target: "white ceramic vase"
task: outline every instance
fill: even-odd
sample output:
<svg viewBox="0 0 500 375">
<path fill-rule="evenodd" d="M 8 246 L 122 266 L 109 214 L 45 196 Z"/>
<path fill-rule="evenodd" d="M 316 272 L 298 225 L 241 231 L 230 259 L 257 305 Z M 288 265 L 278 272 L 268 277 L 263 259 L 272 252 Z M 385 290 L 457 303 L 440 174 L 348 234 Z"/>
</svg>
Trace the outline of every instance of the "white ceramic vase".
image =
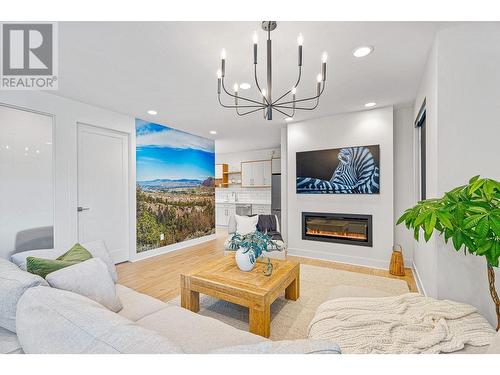
<svg viewBox="0 0 500 375">
<path fill-rule="evenodd" d="M 252 250 L 248 251 L 245 254 L 244 252 L 246 249 L 241 248 L 236 251 L 235 258 L 237 264 L 240 269 L 241 270 L 246 272 L 250 271 L 254 268 L 256 259 Z"/>
</svg>

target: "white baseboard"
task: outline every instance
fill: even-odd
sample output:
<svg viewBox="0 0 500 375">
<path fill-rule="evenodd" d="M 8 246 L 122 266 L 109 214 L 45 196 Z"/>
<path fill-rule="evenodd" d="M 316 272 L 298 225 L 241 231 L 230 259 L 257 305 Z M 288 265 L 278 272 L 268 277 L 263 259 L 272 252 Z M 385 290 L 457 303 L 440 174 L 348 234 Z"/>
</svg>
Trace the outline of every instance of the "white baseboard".
<svg viewBox="0 0 500 375">
<path fill-rule="evenodd" d="M 414 262 L 412 262 L 412 267 L 414 276 L 419 293 L 425 296 L 427 295 L 421 279 L 416 266 Z"/>
<path fill-rule="evenodd" d="M 387 270 L 389 266 L 390 260 L 384 261 L 380 260 L 361 257 L 343 255 L 339 254 L 307 250 L 303 249 L 287 248 L 288 255 L 303 257 L 314 259 L 324 260 L 337 262 L 346 264 L 369 267 L 379 269 L 383 269 Z"/>
<path fill-rule="evenodd" d="M 156 256 L 179 250 L 196 245 L 209 241 L 216 239 L 216 233 L 211 235 L 205 236 L 190 240 L 188 240 L 170 245 L 147 251 L 137 253 L 131 257 L 130 261 L 134 262 Z"/>
</svg>

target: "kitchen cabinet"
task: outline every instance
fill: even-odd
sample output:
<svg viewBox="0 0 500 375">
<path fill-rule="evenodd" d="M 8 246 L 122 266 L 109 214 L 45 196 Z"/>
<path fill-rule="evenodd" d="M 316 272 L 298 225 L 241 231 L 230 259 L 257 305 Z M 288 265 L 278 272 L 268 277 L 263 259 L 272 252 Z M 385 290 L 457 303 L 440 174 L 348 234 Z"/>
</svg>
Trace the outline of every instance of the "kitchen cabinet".
<svg viewBox="0 0 500 375">
<path fill-rule="evenodd" d="M 215 167 L 215 178 L 218 179 L 222 179 L 223 177 L 223 169 L 224 165 L 222 164 L 216 164 Z"/>
<path fill-rule="evenodd" d="M 235 205 L 233 204 L 216 204 L 216 225 L 219 226 L 227 226 L 228 224 L 229 218 L 230 216 L 235 214 Z"/>
<path fill-rule="evenodd" d="M 262 161 L 250 161 L 241 163 L 242 187 L 271 187 L 271 171 L 272 169 L 271 160 L 264 160 Z"/>
</svg>

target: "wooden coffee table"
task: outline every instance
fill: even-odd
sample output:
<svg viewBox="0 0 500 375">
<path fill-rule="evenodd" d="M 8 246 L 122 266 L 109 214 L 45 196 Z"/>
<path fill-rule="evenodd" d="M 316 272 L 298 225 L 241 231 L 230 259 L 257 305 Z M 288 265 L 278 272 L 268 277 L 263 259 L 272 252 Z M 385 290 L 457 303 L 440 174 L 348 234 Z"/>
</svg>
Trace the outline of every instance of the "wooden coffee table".
<svg viewBox="0 0 500 375">
<path fill-rule="evenodd" d="M 285 290 L 285 298 L 292 300 L 298 300 L 300 291 L 300 270 L 299 263 L 290 261 L 272 259 L 274 269 L 271 276 L 264 276 L 265 261 L 259 260 L 251 272 L 242 272 L 237 266 L 233 255 L 228 255 L 210 262 L 195 271 L 181 275 L 181 306 L 194 312 L 199 312 L 199 293 L 207 294 L 216 298 L 244 306 L 249 307 L 249 331 L 267 338 L 270 334 L 270 306 Z"/>
</svg>

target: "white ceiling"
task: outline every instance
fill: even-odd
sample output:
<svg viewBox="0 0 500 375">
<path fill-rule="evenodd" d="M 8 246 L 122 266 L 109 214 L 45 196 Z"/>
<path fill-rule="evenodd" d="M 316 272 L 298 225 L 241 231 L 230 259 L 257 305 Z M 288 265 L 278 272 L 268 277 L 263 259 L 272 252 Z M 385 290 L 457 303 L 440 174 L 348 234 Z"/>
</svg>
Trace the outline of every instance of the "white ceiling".
<svg viewBox="0 0 500 375">
<path fill-rule="evenodd" d="M 261 87 L 265 81 L 265 35 L 258 22 L 62 22 L 59 26 L 60 50 L 59 95 L 169 126 L 203 136 L 216 139 L 217 152 L 223 152 L 274 147 L 280 144 L 280 130 L 284 116 L 276 115 L 273 121 L 264 121 L 259 113 L 239 118 L 233 111 L 220 107 L 217 101 L 217 85 L 216 72 L 220 63 L 220 51 L 224 46 L 227 51 L 226 75 L 228 89 L 236 82 L 250 82 L 253 88 L 240 93 L 257 98 L 253 77 L 252 36 L 255 29 L 259 31 L 259 66 Z M 327 50 L 329 58 L 326 90 L 316 111 L 296 112 L 295 120 L 321 117 L 336 113 L 361 110 L 365 102 L 374 101 L 380 106 L 408 103 L 414 99 L 427 56 L 436 32 L 451 24 L 432 22 L 280 22 L 273 34 L 273 97 L 290 88 L 297 76 L 297 35 L 301 32 L 304 37 L 304 63 L 301 83 L 298 88 L 298 96 L 315 94 L 315 76 L 319 73 L 321 53 Z M 352 56 L 352 50 L 359 45 L 375 45 L 375 52 L 366 58 L 357 59 Z M 148 109 L 158 110 L 157 117 L 146 114 Z M 212 137 L 208 130 L 215 130 L 219 133 Z"/>
</svg>

